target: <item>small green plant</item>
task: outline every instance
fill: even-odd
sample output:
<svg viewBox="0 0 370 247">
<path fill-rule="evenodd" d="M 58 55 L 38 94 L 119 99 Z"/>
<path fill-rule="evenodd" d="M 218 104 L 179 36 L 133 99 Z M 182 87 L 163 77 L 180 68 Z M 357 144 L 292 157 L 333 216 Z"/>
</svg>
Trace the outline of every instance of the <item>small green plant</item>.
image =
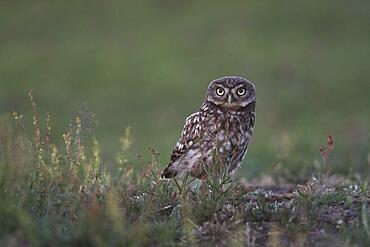
<svg viewBox="0 0 370 247">
<path fill-rule="evenodd" d="M 278 186 L 250 188 L 230 178 L 227 166 L 220 162 L 204 167 L 207 175 L 203 181 L 192 178 L 188 175 L 167 181 L 160 179 L 161 167 L 158 150 L 148 148 L 152 158 L 140 167 L 134 165 L 130 158 L 130 149 L 132 142 L 132 129 L 127 127 L 119 141 L 121 148 L 115 159 L 104 162 L 101 155 L 101 148 L 98 139 L 88 131 L 89 127 L 83 112 L 77 112 L 62 137 L 63 145 L 57 145 L 52 136 L 52 114 L 47 114 L 42 119 L 31 91 L 29 97 L 33 111 L 31 132 L 27 131 L 25 120 L 21 114 L 13 112 L 12 117 L 0 117 L 0 196 L 2 201 L 0 205 L 0 245 L 51 246 L 199 246 L 207 245 L 224 246 L 314 246 L 331 243 L 365 245 L 370 242 L 368 217 L 369 213 L 368 205 L 369 197 L 366 181 L 333 187 L 327 186 L 326 181 L 330 174 L 328 159 L 333 147 L 333 138 L 328 138 L 326 147 L 321 150 L 322 159 L 322 169 L 303 185 L 286 190 Z"/>
</svg>

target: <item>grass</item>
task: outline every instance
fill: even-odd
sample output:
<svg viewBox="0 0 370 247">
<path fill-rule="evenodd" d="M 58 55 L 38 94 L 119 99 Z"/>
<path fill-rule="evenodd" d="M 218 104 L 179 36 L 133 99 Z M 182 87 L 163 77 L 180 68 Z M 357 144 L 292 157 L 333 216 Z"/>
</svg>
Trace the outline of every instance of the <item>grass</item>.
<svg viewBox="0 0 370 247">
<path fill-rule="evenodd" d="M 178 180 L 160 180 L 161 166 L 158 160 L 158 152 L 152 147 L 149 151 L 152 158 L 141 166 L 133 165 L 128 157 L 132 143 L 132 135 L 129 127 L 120 139 L 121 147 L 115 158 L 115 163 L 108 166 L 101 156 L 100 145 L 92 133 L 85 129 L 83 114 L 77 113 L 63 136 L 64 145 L 55 145 L 50 136 L 52 127 L 50 114 L 42 119 L 31 91 L 29 95 L 33 113 L 32 130 L 27 132 L 22 114 L 13 112 L 12 118 L 3 115 L 0 133 L 1 146 L 0 179 L 0 221 L 2 225 L 0 231 L 0 246 L 201 246 L 205 245 L 226 246 L 366 246 L 370 245 L 369 206 L 369 194 L 366 176 L 359 178 L 334 176 L 329 168 L 335 140 L 330 136 L 321 150 L 322 161 L 317 161 L 315 172 L 306 178 L 306 182 L 299 185 L 284 182 L 262 185 L 262 181 L 251 184 L 230 178 L 225 169 L 216 164 L 208 173 L 208 179 L 201 183 L 188 177 Z M 280 173 L 281 181 L 285 180 L 284 173 Z"/>
</svg>

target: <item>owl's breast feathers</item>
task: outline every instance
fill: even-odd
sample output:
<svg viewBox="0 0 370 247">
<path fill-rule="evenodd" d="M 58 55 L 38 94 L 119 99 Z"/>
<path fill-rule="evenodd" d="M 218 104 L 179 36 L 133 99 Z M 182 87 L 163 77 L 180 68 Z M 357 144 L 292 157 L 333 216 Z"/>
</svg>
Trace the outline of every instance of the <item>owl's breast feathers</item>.
<svg viewBox="0 0 370 247">
<path fill-rule="evenodd" d="M 180 138 L 176 144 L 170 158 L 170 163 L 162 174 L 162 178 L 170 178 L 175 176 L 180 172 L 190 172 L 194 163 L 198 163 L 204 159 L 204 154 L 207 153 L 212 156 L 213 149 L 219 145 L 218 141 L 231 141 L 232 150 L 233 149 L 237 148 L 239 155 L 235 159 L 239 164 L 245 152 L 250 139 L 251 131 L 254 124 L 254 102 L 252 105 L 240 112 L 233 114 L 222 112 L 218 109 L 203 105 L 199 111 L 191 115 L 187 118 L 182 132 Z M 225 148 L 230 149 L 226 146 L 230 144 L 226 144 Z M 238 144 L 241 144 L 240 148 Z"/>
</svg>

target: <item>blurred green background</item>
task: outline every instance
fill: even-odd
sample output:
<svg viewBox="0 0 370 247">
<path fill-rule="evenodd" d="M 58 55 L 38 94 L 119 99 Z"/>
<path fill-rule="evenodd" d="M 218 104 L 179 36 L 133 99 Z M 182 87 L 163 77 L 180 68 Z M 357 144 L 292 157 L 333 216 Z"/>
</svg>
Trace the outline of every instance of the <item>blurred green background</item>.
<svg viewBox="0 0 370 247">
<path fill-rule="evenodd" d="M 149 158 L 148 146 L 155 147 L 160 153 L 162 165 L 166 165 L 171 150 L 179 135 L 186 117 L 200 106 L 209 81 L 225 75 L 242 75 L 253 81 L 257 88 L 257 116 L 254 137 L 247 159 L 238 174 L 242 176 L 251 177 L 262 172 L 271 172 L 276 165 L 298 169 L 313 166 L 313 160 L 319 158 L 319 149 L 329 133 L 334 135 L 337 144 L 331 162 L 336 170 L 345 173 L 366 169 L 367 141 L 370 131 L 370 1 L 175 1 L 146 1 L 2 1 L 0 9 L 0 113 L 5 114 L 14 110 L 24 113 L 29 123 L 31 107 L 27 100 L 27 92 L 33 87 L 41 114 L 52 113 L 54 130 L 53 134 L 59 141 L 75 111 L 86 104 L 98 122 L 95 132 L 108 161 L 120 146 L 118 141 L 126 126 L 132 126 L 134 138 L 132 160 L 139 154 L 144 161 Z"/>
</svg>

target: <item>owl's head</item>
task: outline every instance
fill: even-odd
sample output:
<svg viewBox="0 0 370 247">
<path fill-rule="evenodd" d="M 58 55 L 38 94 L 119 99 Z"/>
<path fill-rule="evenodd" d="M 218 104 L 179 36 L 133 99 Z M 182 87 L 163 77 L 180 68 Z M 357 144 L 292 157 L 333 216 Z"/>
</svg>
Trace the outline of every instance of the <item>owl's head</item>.
<svg viewBox="0 0 370 247">
<path fill-rule="evenodd" d="M 210 82 L 207 93 L 205 99 L 206 103 L 211 103 L 227 110 L 237 110 L 246 107 L 252 103 L 256 101 L 255 87 L 253 83 L 246 79 L 241 77 L 231 76 L 219 78 Z"/>
</svg>

